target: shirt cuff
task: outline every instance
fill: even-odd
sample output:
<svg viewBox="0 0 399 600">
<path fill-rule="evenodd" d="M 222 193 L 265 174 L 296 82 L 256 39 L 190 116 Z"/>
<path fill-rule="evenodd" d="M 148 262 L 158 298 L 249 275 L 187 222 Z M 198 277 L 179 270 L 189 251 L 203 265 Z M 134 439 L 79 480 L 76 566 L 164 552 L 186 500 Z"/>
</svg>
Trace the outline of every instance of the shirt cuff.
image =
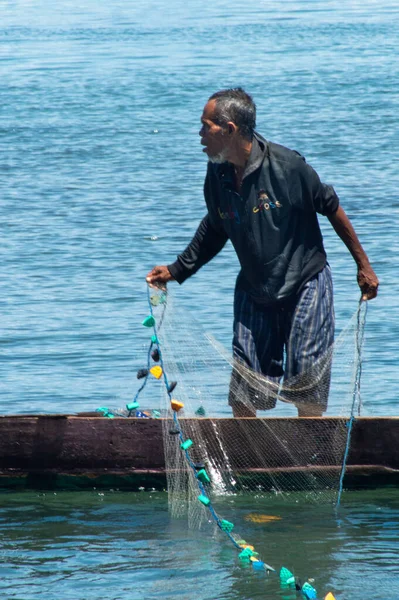
<svg viewBox="0 0 399 600">
<path fill-rule="evenodd" d="M 184 268 L 177 259 L 175 262 L 167 266 L 168 269 L 173 278 L 180 284 L 184 282 L 187 277 L 187 275 Z"/>
</svg>

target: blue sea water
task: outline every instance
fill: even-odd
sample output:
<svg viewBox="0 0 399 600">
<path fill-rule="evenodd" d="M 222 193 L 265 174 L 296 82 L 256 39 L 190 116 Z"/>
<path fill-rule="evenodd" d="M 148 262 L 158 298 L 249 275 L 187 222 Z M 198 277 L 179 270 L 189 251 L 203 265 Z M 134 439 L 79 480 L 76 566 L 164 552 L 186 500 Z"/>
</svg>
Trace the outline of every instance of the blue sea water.
<svg viewBox="0 0 399 600">
<path fill-rule="evenodd" d="M 261 574 L 238 562 L 236 551 L 225 536 L 207 524 L 200 530 L 188 529 L 186 520 L 171 520 L 168 514 L 166 496 L 163 492 L 119 493 L 115 490 L 104 492 L 78 492 L 0 494 L 0 522 L 2 541 L 0 553 L 0 594 L 3 599 L 34 600 L 38 598 L 57 600 L 298 600 L 304 598 L 294 591 L 280 588 L 278 573 Z M 240 534 L 254 544 L 262 559 L 279 570 L 282 565 L 294 572 L 303 582 L 310 578 L 321 600 L 331 590 L 337 600 L 399 600 L 398 562 L 399 509 L 396 490 L 348 493 L 338 523 L 330 507 L 309 506 L 300 496 L 287 504 L 277 497 L 248 496 L 219 498 L 215 506 L 233 520 Z M 257 515 L 270 515 L 276 519 L 268 523 L 254 523 L 249 519 Z"/>
<path fill-rule="evenodd" d="M 380 298 L 370 303 L 366 332 L 364 414 L 396 415 L 399 324 L 397 264 L 399 215 L 397 154 L 398 140 L 397 114 L 399 101 L 397 47 L 398 6 L 396 2 L 273 2 L 219 3 L 142 1 L 130 2 L 1 2 L 0 33 L 2 60 L 0 66 L 1 308 L 0 412 L 75 412 L 110 403 L 123 406 L 135 391 L 135 369 L 142 365 L 146 334 L 140 324 L 147 311 L 145 275 L 153 265 L 171 262 L 189 242 L 205 210 L 201 191 L 207 162 L 199 144 L 199 118 L 208 95 L 220 87 L 242 85 L 253 94 L 258 107 L 258 129 L 265 137 L 301 151 L 326 182 L 333 183 L 380 279 Z M 216 259 L 177 291 L 183 302 L 228 347 L 231 339 L 233 286 L 238 267 L 233 248 L 229 245 Z M 338 330 L 355 311 L 359 296 L 354 261 L 325 218 L 321 218 L 327 252 L 333 270 Z"/>
<path fill-rule="evenodd" d="M 254 96 L 258 109 L 258 130 L 267 138 L 302 152 L 324 181 L 334 185 L 380 279 L 380 294 L 368 308 L 363 376 L 363 415 L 397 415 L 399 314 L 398 253 L 399 248 L 398 149 L 399 69 L 397 61 L 399 6 L 395 0 L 305 1 L 221 0 L 213 3 L 151 0 L 130 2 L 1 0 L 0 5 L 0 280 L 1 284 L 0 371 L 0 413 L 71 413 L 104 405 L 123 406 L 137 391 L 136 369 L 142 366 L 148 336 L 140 324 L 147 311 L 145 275 L 153 265 L 171 262 L 191 238 L 204 212 L 202 190 L 206 161 L 199 144 L 199 118 L 207 98 L 218 88 L 241 85 Z M 5 578 L 5 598 L 173 598 L 284 598 L 276 588 L 261 592 L 256 580 L 233 568 L 230 555 L 205 560 L 190 554 L 192 594 L 181 578 L 186 545 L 173 542 L 164 498 L 143 510 L 141 499 L 110 501 L 91 538 L 89 523 L 94 495 L 80 514 L 81 496 L 69 494 L 54 506 L 48 497 L 2 496 Z M 350 526 L 330 535 L 340 537 L 340 548 L 322 545 L 324 572 L 322 584 L 336 584 L 337 600 L 369 597 L 397 600 L 397 499 L 377 495 L 356 505 L 367 507 L 354 516 Z M 232 297 L 238 262 L 230 245 L 210 264 L 176 291 L 182 303 L 228 347 L 232 324 Z M 338 330 L 343 328 L 355 311 L 359 297 L 354 261 L 324 218 L 320 220 L 333 275 Z M 184 533 L 206 553 L 225 552 L 214 539 L 203 542 L 202 533 Z M 131 522 L 131 540 L 122 535 L 125 511 L 140 515 L 140 525 Z M 273 551 L 283 560 L 288 538 L 281 534 L 273 538 Z M 158 515 L 162 522 L 150 543 L 143 528 Z M 305 561 L 300 548 L 289 556 L 302 572 Z M 309 546 L 308 564 L 316 571 L 317 553 Z M 148 549 L 141 574 L 136 549 Z M 158 580 L 158 588 L 144 593 L 145 582 Z M 324 536 L 320 518 L 314 527 L 320 541 Z M 137 500 L 137 508 L 119 506 Z M 68 531 L 60 534 L 59 518 Z"/>
</svg>

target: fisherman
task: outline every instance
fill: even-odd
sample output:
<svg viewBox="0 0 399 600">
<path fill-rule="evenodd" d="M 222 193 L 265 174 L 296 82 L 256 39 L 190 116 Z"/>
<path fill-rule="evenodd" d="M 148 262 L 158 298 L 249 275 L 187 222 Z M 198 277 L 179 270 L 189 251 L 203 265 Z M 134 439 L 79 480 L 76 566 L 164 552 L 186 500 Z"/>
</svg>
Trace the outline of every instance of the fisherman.
<svg viewBox="0 0 399 600">
<path fill-rule="evenodd" d="M 357 278 L 363 301 L 377 296 L 378 280 L 333 187 L 322 183 L 317 174 L 299 153 L 266 140 L 255 131 L 256 107 L 251 97 L 241 88 L 218 91 L 210 97 L 204 108 L 199 133 L 204 152 L 209 158 L 204 190 L 207 211 L 191 242 L 173 264 L 153 267 L 145 279 L 152 285 L 163 285 L 172 280 L 182 283 L 216 255 L 230 238 L 241 266 L 235 286 L 233 354 L 237 362 L 277 382 L 299 376 L 324 356 L 328 356 L 334 337 L 333 291 L 330 267 L 327 262 L 317 215 L 325 215 L 354 258 L 358 269 Z M 331 360 L 326 359 L 327 383 L 322 392 L 315 390 L 313 396 L 293 398 L 300 416 L 321 416 L 327 407 Z M 241 401 L 238 393 L 233 395 L 231 384 L 229 402 L 232 406 L 234 416 L 256 416 L 256 411 L 274 407 L 276 402 L 255 393 L 249 394 L 251 404 Z"/>
</svg>

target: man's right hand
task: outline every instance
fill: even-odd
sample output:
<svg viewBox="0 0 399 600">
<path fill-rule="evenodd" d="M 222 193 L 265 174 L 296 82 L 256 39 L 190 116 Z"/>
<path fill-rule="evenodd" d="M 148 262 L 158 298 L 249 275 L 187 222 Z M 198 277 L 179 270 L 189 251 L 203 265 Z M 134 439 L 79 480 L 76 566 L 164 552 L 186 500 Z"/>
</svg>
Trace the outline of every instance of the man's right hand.
<svg viewBox="0 0 399 600">
<path fill-rule="evenodd" d="M 168 281 L 174 280 L 167 266 L 156 266 L 147 274 L 146 278 L 147 284 L 158 286 L 163 288 Z"/>
</svg>

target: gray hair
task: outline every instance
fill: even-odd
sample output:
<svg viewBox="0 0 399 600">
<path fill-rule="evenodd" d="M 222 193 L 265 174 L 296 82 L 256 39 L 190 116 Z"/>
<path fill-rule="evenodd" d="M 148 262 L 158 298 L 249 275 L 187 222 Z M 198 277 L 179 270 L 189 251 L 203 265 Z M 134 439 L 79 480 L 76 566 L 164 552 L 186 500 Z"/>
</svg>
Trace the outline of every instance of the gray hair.
<svg viewBox="0 0 399 600">
<path fill-rule="evenodd" d="M 252 140 L 253 135 L 256 125 L 256 106 L 251 96 L 244 91 L 241 87 L 217 91 L 208 100 L 216 100 L 216 113 L 217 123 L 222 126 L 226 125 L 230 121 L 235 123 L 241 135 L 248 140 Z"/>
</svg>

